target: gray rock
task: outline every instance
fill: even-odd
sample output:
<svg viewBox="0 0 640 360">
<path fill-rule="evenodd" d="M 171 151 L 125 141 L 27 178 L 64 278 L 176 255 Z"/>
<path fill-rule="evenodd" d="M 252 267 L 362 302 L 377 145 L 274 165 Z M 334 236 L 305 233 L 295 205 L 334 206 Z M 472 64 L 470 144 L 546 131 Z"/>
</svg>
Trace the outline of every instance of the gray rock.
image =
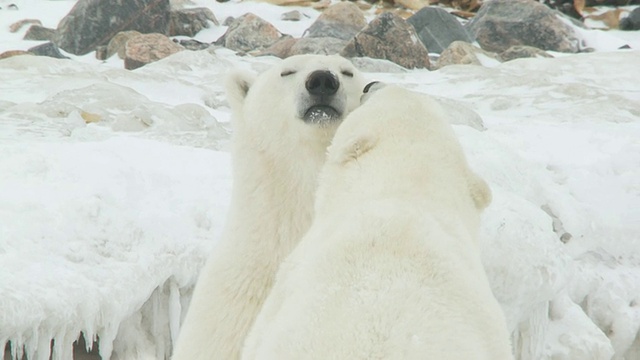
<svg viewBox="0 0 640 360">
<path fill-rule="evenodd" d="M 345 47 L 347 41 L 331 37 L 311 38 L 293 38 L 285 36 L 268 48 L 256 54 L 259 56 L 269 55 L 278 57 L 283 59 L 293 55 L 310 54 L 321 54 L 328 55 L 339 54 L 341 50 Z"/>
<path fill-rule="evenodd" d="M 440 8 L 434 7 L 424 7 L 406 20 L 415 28 L 420 39 L 426 47 L 432 53 L 440 53 L 450 45 L 454 41 L 464 41 L 470 43 L 474 41 L 470 35 L 457 19 L 446 11 Z"/>
<path fill-rule="evenodd" d="M 25 40 L 44 41 L 52 41 L 55 35 L 55 30 L 38 25 L 32 25 L 27 31 L 23 39 Z"/>
<path fill-rule="evenodd" d="M 178 43 L 179 44 L 187 50 L 196 51 L 203 50 L 208 48 L 212 45 L 211 44 L 198 41 L 194 39 L 184 39 L 186 40 L 181 40 L 177 41 Z M 176 40 L 173 41 L 176 42 Z"/>
<path fill-rule="evenodd" d="M 210 27 L 209 22 L 211 22 L 216 25 L 220 25 L 214 14 L 209 8 L 199 7 L 201 8 L 180 9 L 171 11 L 170 16 L 170 20 L 168 34 L 170 36 L 184 36 L 193 37 L 201 30 Z"/>
<path fill-rule="evenodd" d="M 54 41 L 62 50 L 78 55 L 83 55 L 95 50 L 97 46 L 107 45 L 113 36 L 122 31 L 135 30 L 144 33 L 157 33 L 166 34 L 168 29 L 170 5 L 168 0 L 125 0 L 115 1 L 93 0 L 79 0 L 69 13 L 60 22 L 57 29 L 57 34 Z"/>
<path fill-rule="evenodd" d="M 349 40 L 352 38 L 368 24 L 361 10 L 354 4 L 350 2 L 339 2 L 327 8 L 305 32 L 305 37 L 332 37 L 345 40 Z"/>
<path fill-rule="evenodd" d="M 281 20 L 288 21 L 300 21 L 302 18 L 302 14 L 301 12 L 297 10 L 293 10 L 282 14 L 281 16 Z"/>
<path fill-rule="evenodd" d="M 252 13 L 248 13 L 234 20 L 225 33 L 214 43 L 236 51 L 247 52 L 255 50 L 262 50 L 273 44 L 280 39 L 282 35 L 273 25 Z"/>
<path fill-rule="evenodd" d="M 549 58 L 554 57 L 543 50 L 533 47 L 516 45 L 511 47 L 505 51 L 499 54 L 499 58 L 504 62 L 520 58 L 538 58 L 542 57 L 545 58 Z"/>
<path fill-rule="evenodd" d="M 635 30 L 640 30 L 640 7 L 639 7 L 635 9 L 629 14 L 629 15 L 621 20 L 619 24 L 619 28 L 622 30 L 630 31 Z"/>
<path fill-rule="evenodd" d="M 329 37 L 318 37 L 314 38 L 302 38 L 295 42 L 290 50 L 289 56 L 304 54 L 323 54 L 328 55 L 339 54 L 342 49 L 346 46 L 347 42 L 348 41 L 337 38 Z"/>
<path fill-rule="evenodd" d="M 428 51 L 419 39 L 414 28 L 399 16 L 390 12 L 384 12 L 373 20 L 347 44 L 340 54 L 346 57 L 366 57 L 389 60 L 406 68 L 429 68 L 430 64 Z"/>
<path fill-rule="evenodd" d="M 460 41 L 452 42 L 449 47 L 442 52 L 435 67 L 439 69 L 449 65 L 482 65 L 482 63 L 478 56 L 485 56 L 490 59 L 494 59 L 499 62 L 497 55 L 489 52 L 465 42 Z"/>
<path fill-rule="evenodd" d="M 173 42 L 170 38 L 162 34 L 141 34 L 130 39 L 126 42 L 125 49 L 125 58 L 124 64 L 126 69 L 131 70 L 138 68 L 147 64 L 164 58 L 177 52 L 184 50 L 182 46 Z"/>
<path fill-rule="evenodd" d="M 70 59 L 61 53 L 59 49 L 54 43 L 48 42 L 49 43 L 42 44 L 28 49 L 28 52 L 34 55 L 40 56 L 44 56 L 61 59 Z"/>
<path fill-rule="evenodd" d="M 515 45 L 524 45 L 536 47 L 542 50 L 575 53 L 579 51 L 579 38 L 571 27 L 558 18 L 555 12 L 547 7 L 535 1 L 529 0 L 493 0 L 484 3 L 474 18 L 466 26 L 474 36 L 483 49 L 495 52 L 502 52 Z"/>
<path fill-rule="evenodd" d="M 407 69 L 400 66 L 392 62 L 387 60 L 367 58 L 365 57 L 355 57 L 350 59 L 356 68 L 363 72 L 374 73 L 404 73 L 408 71 Z"/>
</svg>

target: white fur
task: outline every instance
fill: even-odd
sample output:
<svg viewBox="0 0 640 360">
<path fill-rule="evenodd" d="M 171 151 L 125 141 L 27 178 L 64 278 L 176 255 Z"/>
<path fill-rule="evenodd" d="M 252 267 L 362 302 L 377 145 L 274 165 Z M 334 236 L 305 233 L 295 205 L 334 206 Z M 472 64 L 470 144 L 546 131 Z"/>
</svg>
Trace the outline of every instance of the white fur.
<svg viewBox="0 0 640 360">
<path fill-rule="evenodd" d="M 326 156 L 326 149 L 335 132 L 338 123 L 321 126 L 306 123 L 296 116 L 296 110 L 306 93 L 305 84 L 306 77 L 315 70 L 330 70 L 338 76 L 341 84 L 337 96 L 345 102 L 348 112 L 358 106 L 364 83 L 359 73 L 349 61 L 337 56 L 304 55 L 289 58 L 256 78 L 244 73 L 238 73 L 231 76 L 227 86 L 229 101 L 233 111 L 234 132 L 232 153 L 234 183 L 231 206 L 221 244 L 216 248 L 201 273 L 173 356 L 173 360 L 231 360 L 239 358 L 243 342 L 272 285 L 274 277 L 280 263 L 297 244 L 310 225 L 313 214 L 313 198 L 317 184 L 317 176 Z M 342 75 L 345 70 L 352 73 L 353 77 Z M 283 71 L 296 72 L 282 77 Z"/>
<path fill-rule="evenodd" d="M 337 131 L 321 176 L 316 201 L 316 216 L 309 231 L 289 257 L 282 264 L 272 291 L 265 303 L 246 342 L 243 359 L 417 359 L 500 360 L 512 358 L 504 316 L 490 289 L 481 261 L 476 237 L 480 211 L 492 201 L 490 191 L 485 182 L 469 169 L 461 148 L 439 105 L 431 99 L 397 87 L 386 87 L 375 92 L 364 104 L 349 115 Z"/>
</svg>

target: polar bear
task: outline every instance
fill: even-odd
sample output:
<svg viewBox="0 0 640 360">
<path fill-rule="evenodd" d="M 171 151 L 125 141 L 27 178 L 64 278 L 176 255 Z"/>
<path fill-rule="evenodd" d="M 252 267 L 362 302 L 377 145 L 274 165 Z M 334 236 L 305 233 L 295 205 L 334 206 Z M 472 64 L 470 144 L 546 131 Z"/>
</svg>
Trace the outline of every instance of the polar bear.
<svg viewBox="0 0 640 360">
<path fill-rule="evenodd" d="M 375 92 L 343 121 L 329 148 L 327 161 L 320 175 L 313 224 L 291 255 L 282 263 L 274 285 L 245 343 L 242 359 L 440 359 L 482 359 L 491 360 L 512 359 L 509 337 L 503 313 L 492 293 L 480 259 L 477 237 L 480 211 L 490 203 L 491 193 L 485 182 L 471 171 L 446 116 L 434 99 L 394 86 L 387 86 Z"/>
<path fill-rule="evenodd" d="M 255 78 L 246 72 L 238 72 L 231 75 L 227 83 L 227 92 L 233 115 L 232 161 L 233 185 L 231 204 L 221 242 L 215 249 L 200 274 L 173 356 L 173 360 L 229 360 L 238 359 L 243 342 L 264 300 L 269 292 L 281 260 L 289 254 L 310 226 L 318 174 L 326 158 L 326 150 L 338 125 L 347 114 L 360 104 L 360 97 L 366 83 L 361 74 L 349 61 L 339 56 L 302 55 L 288 58 Z"/>
</svg>

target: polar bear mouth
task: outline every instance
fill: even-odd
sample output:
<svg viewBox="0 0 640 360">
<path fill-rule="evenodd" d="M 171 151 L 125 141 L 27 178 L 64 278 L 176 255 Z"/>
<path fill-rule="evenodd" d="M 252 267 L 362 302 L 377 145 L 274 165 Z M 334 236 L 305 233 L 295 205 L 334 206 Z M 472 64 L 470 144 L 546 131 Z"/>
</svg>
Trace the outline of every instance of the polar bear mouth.
<svg viewBox="0 0 640 360">
<path fill-rule="evenodd" d="M 339 111 L 332 107 L 328 105 L 315 105 L 308 108 L 304 114 L 303 118 L 307 123 L 320 124 L 328 122 L 333 120 L 340 119 L 341 115 Z"/>
</svg>

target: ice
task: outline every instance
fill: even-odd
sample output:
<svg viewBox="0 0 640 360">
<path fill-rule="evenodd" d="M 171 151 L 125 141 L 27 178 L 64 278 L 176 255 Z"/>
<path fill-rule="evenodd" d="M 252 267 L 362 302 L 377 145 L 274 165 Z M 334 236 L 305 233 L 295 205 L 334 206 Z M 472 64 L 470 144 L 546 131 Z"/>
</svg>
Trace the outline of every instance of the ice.
<svg viewBox="0 0 640 360">
<path fill-rule="evenodd" d="M 125 71 L 117 58 L 103 63 L 90 56 L 74 57 L 74 61 L 37 57 L 15 57 L 0 62 L 0 344 L 12 343 L 15 358 L 26 352 L 30 359 L 48 359 L 52 339 L 54 359 L 72 359 L 73 345 L 82 332 L 88 347 L 97 339 L 103 359 L 167 359 L 179 331 L 199 270 L 214 247 L 230 201 L 231 175 L 228 152 L 230 113 L 222 86 L 224 77 L 234 66 L 258 72 L 280 60 L 269 57 L 239 57 L 227 49 L 181 53 L 133 71 Z M 640 44 L 639 34 L 587 31 L 581 35 L 595 53 L 558 56 L 554 59 L 522 59 L 490 66 L 452 66 L 431 72 L 423 70 L 366 74 L 367 78 L 403 86 L 438 97 L 449 114 L 472 167 L 489 182 L 495 197 L 485 214 L 481 231 L 482 258 L 493 290 L 506 315 L 517 359 L 640 359 L 640 115 L 640 54 L 639 50 L 611 51 L 619 43 Z M 214 3 L 197 0 L 191 6 L 210 6 L 219 20 L 253 11 L 276 25 L 283 32 L 299 37 L 319 13 L 314 9 L 293 6 L 309 16 L 298 23 L 280 21 L 280 13 L 293 9 L 249 2 Z M 1 29 L 22 18 L 35 17 L 53 28 L 75 1 L 21 1 L 19 12 L 1 12 Z M 26 28 L 15 34 L 0 30 L 0 51 L 37 45 L 21 40 Z M 214 41 L 226 28 L 215 26 L 198 34 L 200 41 Z M 557 222 L 573 237 L 561 242 Z"/>
</svg>

